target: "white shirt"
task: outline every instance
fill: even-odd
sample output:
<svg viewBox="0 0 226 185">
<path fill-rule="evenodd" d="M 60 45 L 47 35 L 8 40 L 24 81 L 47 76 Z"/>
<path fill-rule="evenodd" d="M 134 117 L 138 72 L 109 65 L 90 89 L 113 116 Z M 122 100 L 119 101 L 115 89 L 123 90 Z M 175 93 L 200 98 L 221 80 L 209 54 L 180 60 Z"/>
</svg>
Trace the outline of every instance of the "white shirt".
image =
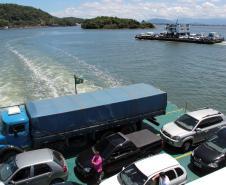
<svg viewBox="0 0 226 185">
<path fill-rule="evenodd" d="M 159 185 L 169 185 L 170 184 L 170 180 L 169 180 L 168 176 L 166 176 L 163 178 L 160 177 L 159 180 Z"/>
</svg>

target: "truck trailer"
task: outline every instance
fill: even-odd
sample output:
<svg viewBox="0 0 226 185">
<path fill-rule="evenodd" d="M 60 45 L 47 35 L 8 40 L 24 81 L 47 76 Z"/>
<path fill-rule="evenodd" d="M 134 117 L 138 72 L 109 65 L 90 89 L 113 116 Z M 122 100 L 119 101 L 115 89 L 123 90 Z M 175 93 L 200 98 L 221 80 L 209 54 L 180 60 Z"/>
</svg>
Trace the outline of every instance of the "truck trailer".
<svg viewBox="0 0 226 185">
<path fill-rule="evenodd" d="M 141 129 L 142 120 L 146 118 L 151 119 L 159 115 L 165 114 L 167 103 L 167 93 L 147 84 L 135 84 L 121 87 L 108 89 L 76 95 L 72 95 L 34 101 L 28 101 L 26 104 L 0 109 L 0 124 L 1 128 L 0 139 L 0 148 L 3 154 L 5 148 L 6 152 L 14 150 L 15 152 L 21 149 L 32 149 L 39 148 L 43 146 L 50 146 L 51 143 L 63 142 L 68 143 L 69 140 L 74 139 L 95 140 L 106 134 L 120 131 L 126 133 Z"/>
</svg>

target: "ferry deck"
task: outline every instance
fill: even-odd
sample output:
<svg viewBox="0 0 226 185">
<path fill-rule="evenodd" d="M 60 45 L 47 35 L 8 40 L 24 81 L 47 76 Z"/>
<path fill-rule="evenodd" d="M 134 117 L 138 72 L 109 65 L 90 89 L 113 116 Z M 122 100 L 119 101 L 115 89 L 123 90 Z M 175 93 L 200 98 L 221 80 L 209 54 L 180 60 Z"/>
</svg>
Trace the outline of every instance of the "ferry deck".
<svg viewBox="0 0 226 185">
<path fill-rule="evenodd" d="M 190 152 L 183 153 L 179 150 L 168 146 L 166 146 L 162 152 L 168 153 L 178 160 L 181 165 L 186 169 L 188 176 L 187 182 L 190 182 L 207 174 L 207 172 L 199 171 L 192 169 L 189 164 L 190 162 L 190 156 L 192 152 L 192 148 Z M 175 105 L 169 102 L 168 103 L 166 113 L 167 114 L 157 117 L 156 116 L 156 121 L 160 124 L 158 125 L 154 124 L 148 121 L 149 120 L 144 120 L 144 127 L 146 127 L 157 133 L 159 133 L 159 131 L 162 127 L 163 125 L 176 119 L 186 111 L 182 108 L 179 108 Z M 68 158 L 67 161 L 69 173 L 69 176 L 68 181 L 72 181 L 77 183 L 80 184 L 85 184 L 78 180 L 74 173 L 75 158 Z"/>
</svg>

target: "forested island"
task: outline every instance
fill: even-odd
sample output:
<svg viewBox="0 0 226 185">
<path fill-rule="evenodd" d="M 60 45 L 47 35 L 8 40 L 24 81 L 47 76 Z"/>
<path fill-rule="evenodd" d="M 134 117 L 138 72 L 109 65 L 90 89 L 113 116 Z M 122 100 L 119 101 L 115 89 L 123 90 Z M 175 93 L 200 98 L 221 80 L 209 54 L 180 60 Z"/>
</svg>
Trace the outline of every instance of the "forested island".
<svg viewBox="0 0 226 185">
<path fill-rule="evenodd" d="M 154 24 L 143 21 L 141 23 L 135 20 L 131 19 L 124 19 L 115 17 L 111 17 L 101 16 L 102 17 L 98 17 L 91 19 L 87 19 L 82 22 L 81 27 L 85 29 L 120 29 L 127 28 L 131 29 L 144 28 L 154 28 Z"/>
<path fill-rule="evenodd" d="M 21 27 L 27 27 L 56 26 L 74 26 L 78 24 L 76 23 L 80 23 L 84 20 L 77 18 L 69 17 L 65 18 L 61 18 L 55 17 L 43 11 L 42 10 L 27 6 L 23 6 L 14 4 L 0 4 L 0 27 L 14 28 Z"/>
<path fill-rule="evenodd" d="M 148 22 L 142 21 L 141 23 L 135 20 L 131 19 L 125 19 L 114 17 L 108 17 L 104 16 L 98 17 L 91 19 L 86 19 L 76 18 L 72 17 L 60 18 L 53 16 L 48 13 L 36 8 L 14 4 L 0 4 L 0 28 L 19 28 L 34 27 L 57 26 L 75 26 L 80 23 L 83 29 L 120 29 L 127 28 L 131 29 L 142 28 L 154 28 L 154 25 Z"/>
</svg>

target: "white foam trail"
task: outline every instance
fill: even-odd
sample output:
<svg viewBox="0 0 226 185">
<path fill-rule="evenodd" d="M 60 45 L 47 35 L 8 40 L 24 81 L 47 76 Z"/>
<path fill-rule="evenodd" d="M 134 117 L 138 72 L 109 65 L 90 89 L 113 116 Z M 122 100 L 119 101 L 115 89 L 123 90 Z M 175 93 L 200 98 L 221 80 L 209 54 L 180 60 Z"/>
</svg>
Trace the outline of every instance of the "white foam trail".
<svg viewBox="0 0 226 185">
<path fill-rule="evenodd" d="M 220 43 L 217 43 L 217 45 L 219 45 L 226 46 L 226 41 L 224 41 Z"/>
<path fill-rule="evenodd" d="M 104 83 L 106 80 L 108 84 L 106 85 L 110 85 L 112 87 L 117 87 L 122 85 L 122 83 L 114 78 L 110 75 L 106 73 L 106 72 L 99 69 L 94 65 L 89 64 L 68 52 L 62 49 L 54 47 L 51 47 L 61 52 L 67 56 L 72 58 L 81 65 L 83 66 L 91 72 L 97 77 L 102 79 Z"/>
<path fill-rule="evenodd" d="M 55 86 L 54 87 L 54 82 L 53 84 L 52 79 L 50 79 L 42 72 L 41 68 L 39 68 L 34 64 L 32 60 L 29 59 L 22 54 L 14 48 L 10 46 L 7 48 L 13 53 L 20 59 L 21 59 L 28 68 L 31 72 L 32 71 L 36 78 L 41 80 L 45 82 L 47 85 L 50 90 L 51 88 L 51 91 L 54 97 L 60 96 L 59 95 Z"/>
</svg>

